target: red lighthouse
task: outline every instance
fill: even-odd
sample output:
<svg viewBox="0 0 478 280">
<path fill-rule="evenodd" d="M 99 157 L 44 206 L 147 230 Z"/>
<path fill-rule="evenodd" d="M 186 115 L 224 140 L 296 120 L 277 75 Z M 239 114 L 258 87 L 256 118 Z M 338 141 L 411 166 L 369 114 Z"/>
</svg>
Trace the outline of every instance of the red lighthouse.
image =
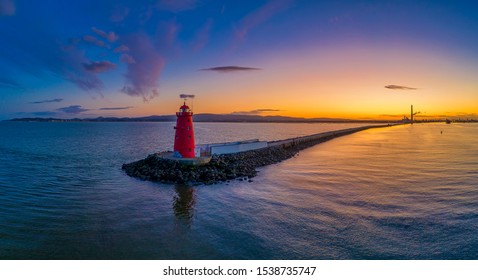
<svg viewBox="0 0 478 280">
<path fill-rule="evenodd" d="M 175 127 L 175 131 L 174 152 L 180 154 L 182 158 L 195 158 L 195 146 L 193 125 L 192 118 L 193 113 L 188 106 L 184 103 L 176 114 L 177 118 L 177 122 Z"/>
</svg>

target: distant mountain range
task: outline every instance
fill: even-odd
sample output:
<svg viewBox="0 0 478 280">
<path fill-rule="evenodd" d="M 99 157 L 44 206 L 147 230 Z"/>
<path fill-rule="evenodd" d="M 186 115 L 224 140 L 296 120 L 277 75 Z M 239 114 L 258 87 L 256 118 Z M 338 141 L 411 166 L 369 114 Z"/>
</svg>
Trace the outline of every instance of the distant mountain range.
<svg viewBox="0 0 478 280">
<path fill-rule="evenodd" d="M 358 120 L 335 118 L 304 118 L 280 116 L 270 116 L 248 115 L 224 114 L 194 114 L 194 122 L 364 122 L 368 123 L 372 122 L 383 123 L 388 123 L 391 121 L 381 120 Z M 36 122 L 172 122 L 176 121 L 176 115 L 160 115 L 162 116 L 152 115 L 154 116 L 138 117 L 108 117 L 86 118 L 58 119 L 60 118 L 15 118 L 8 121 Z"/>
</svg>

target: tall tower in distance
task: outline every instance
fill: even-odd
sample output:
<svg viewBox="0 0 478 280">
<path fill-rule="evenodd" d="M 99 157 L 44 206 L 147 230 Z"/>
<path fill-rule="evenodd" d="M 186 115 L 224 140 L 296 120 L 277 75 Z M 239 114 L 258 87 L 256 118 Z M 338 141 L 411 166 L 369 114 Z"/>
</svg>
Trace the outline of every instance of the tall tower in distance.
<svg viewBox="0 0 478 280">
<path fill-rule="evenodd" d="M 413 106 L 412 104 L 411 107 L 411 112 L 410 123 L 413 124 L 414 119 Z"/>
<path fill-rule="evenodd" d="M 174 150 L 175 154 L 179 153 L 182 158 L 194 158 L 195 145 L 193 124 L 192 117 L 193 113 L 190 109 L 184 101 L 184 104 L 180 107 L 179 112 L 176 113 L 177 119 L 175 130 Z"/>
</svg>

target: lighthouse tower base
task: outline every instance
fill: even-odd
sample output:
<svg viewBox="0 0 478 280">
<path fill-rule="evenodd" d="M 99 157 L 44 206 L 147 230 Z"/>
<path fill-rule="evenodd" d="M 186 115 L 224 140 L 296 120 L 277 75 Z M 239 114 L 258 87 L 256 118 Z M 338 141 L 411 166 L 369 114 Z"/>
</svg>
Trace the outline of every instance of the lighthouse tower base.
<svg viewBox="0 0 478 280">
<path fill-rule="evenodd" d="M 160 153 L 156 153 L 156 156 L 165 159 L 172 161 L 178 162 L 178 163 L 190 166 L 198 166 L 205 165 L 209 163 L 211 159 L 211 156 L 198 157 L 190 158 L 184 158 L 176 157 L 174 153 L 175 152 L 162 152 Z"/>
</svg>

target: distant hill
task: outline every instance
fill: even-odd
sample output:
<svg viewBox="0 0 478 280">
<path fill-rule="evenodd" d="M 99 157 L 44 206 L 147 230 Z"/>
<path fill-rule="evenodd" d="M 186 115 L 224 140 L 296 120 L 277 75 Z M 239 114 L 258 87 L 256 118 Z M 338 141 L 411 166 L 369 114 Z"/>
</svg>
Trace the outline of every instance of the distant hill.
<svg viewBox="0 0 478 280">
<path fill-rule="evenodd" d="M 194 114 L 194 122 L 368 122 L 387 123 L 391 121 L 375 120 L 358 120 L 334 118 L 303 118 L 280 116 L 270 116 L 248 115 L 224 114 Z M 176 121 L 176 115 L 160 115 L 162 116 L 152 115 L 153 116 L 137 117 L 114 117 L 80 118 L 65 119 L 53 118 L 15 118 L 8 121 L 34 122 L 172 122 Z"/>
</svg>

